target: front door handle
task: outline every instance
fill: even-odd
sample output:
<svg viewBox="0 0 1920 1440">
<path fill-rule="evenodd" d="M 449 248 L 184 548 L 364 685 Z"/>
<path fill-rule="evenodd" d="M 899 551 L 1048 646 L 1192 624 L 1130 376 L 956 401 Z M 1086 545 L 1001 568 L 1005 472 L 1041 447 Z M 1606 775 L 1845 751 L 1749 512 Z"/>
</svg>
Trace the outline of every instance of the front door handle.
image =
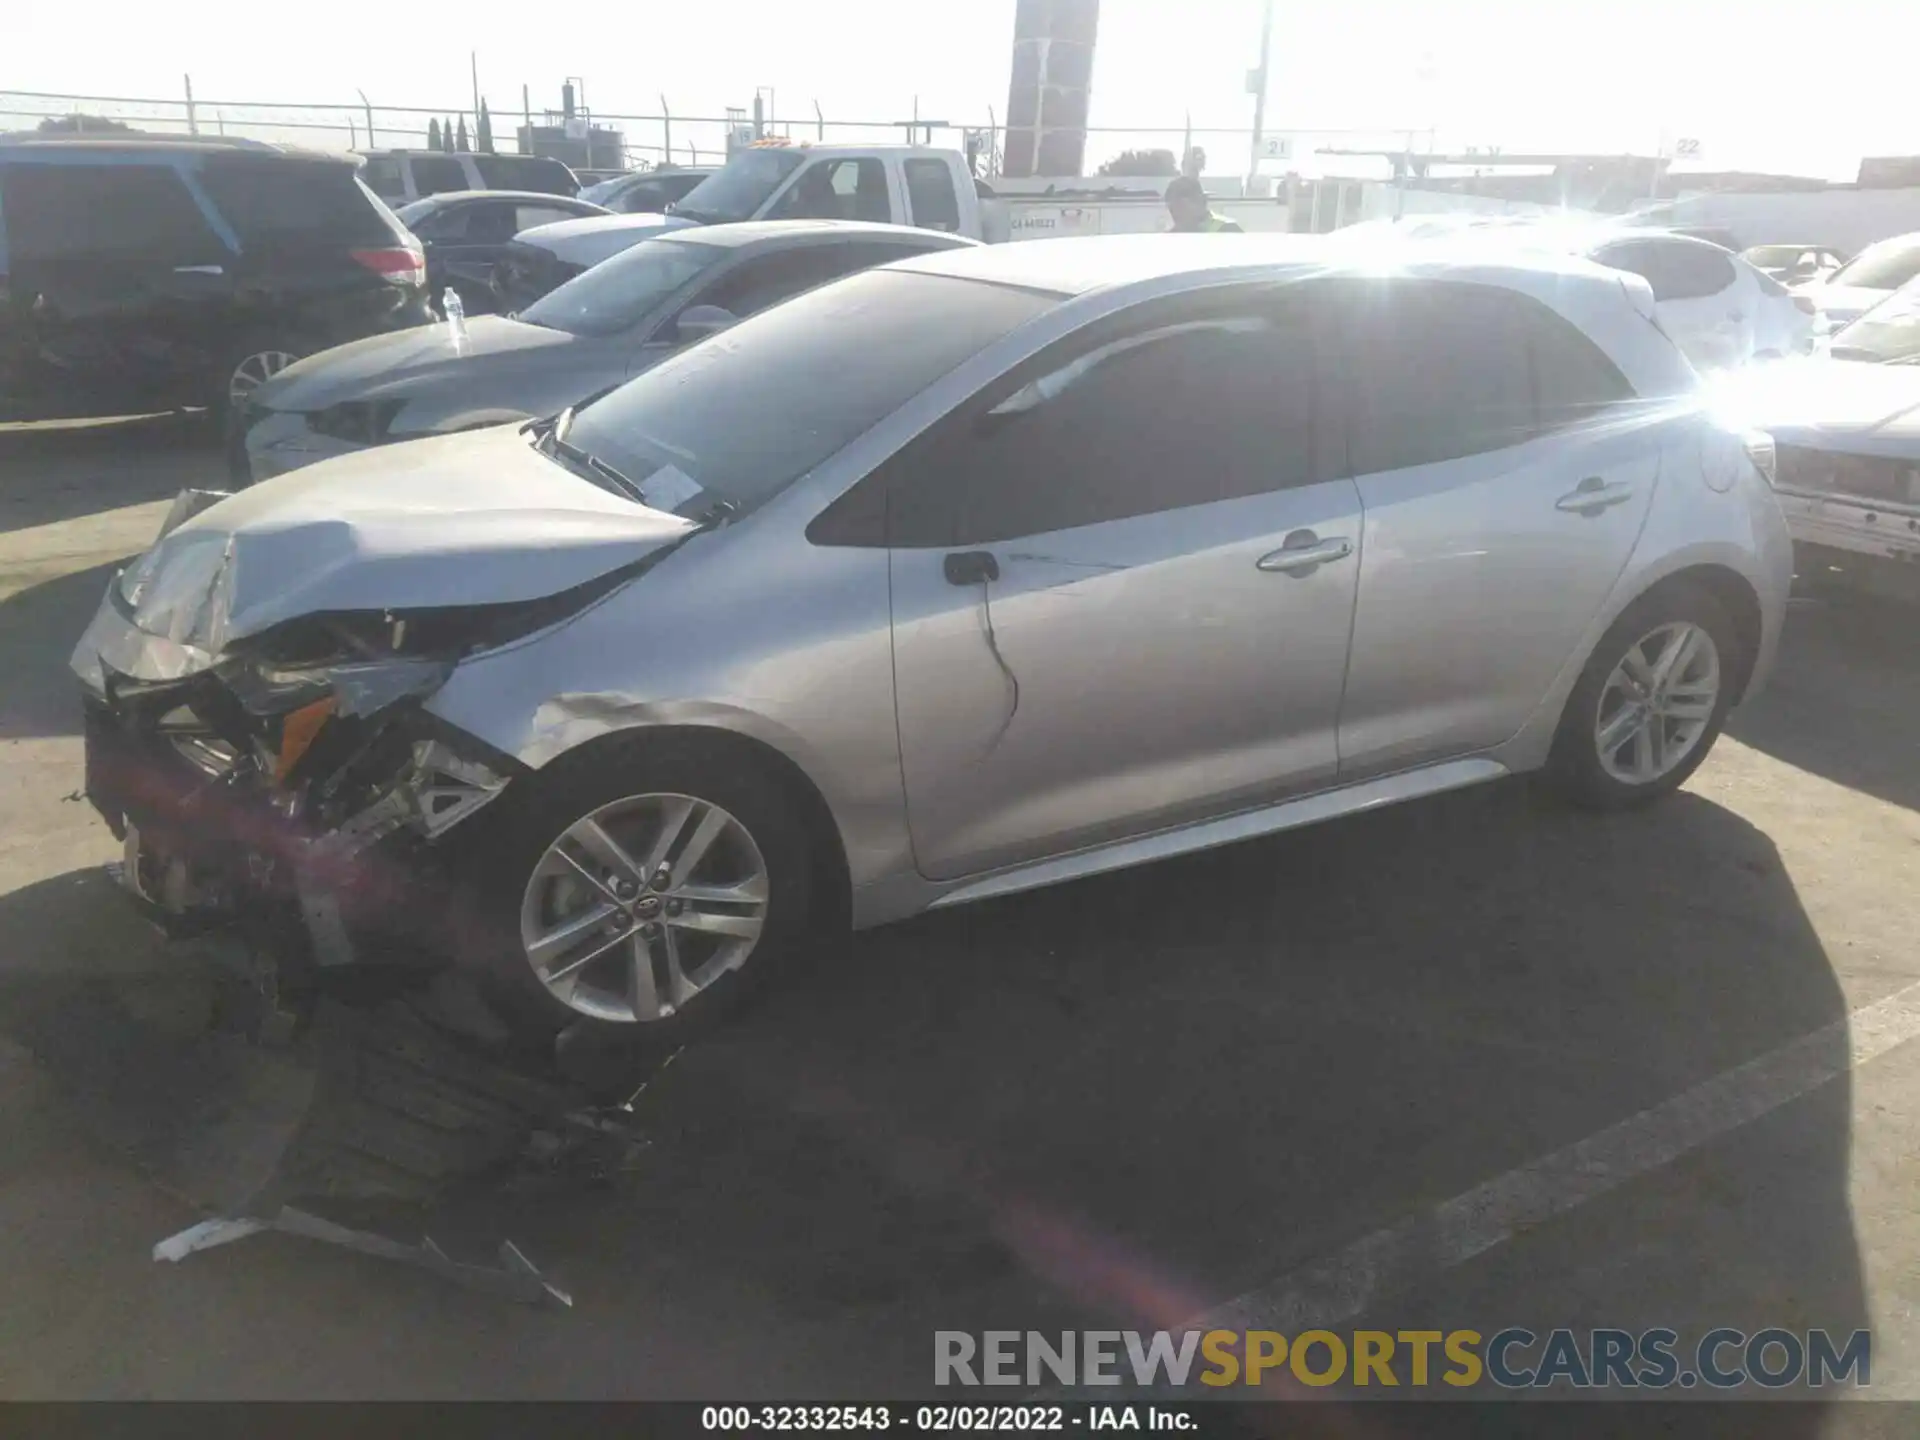
<svg viewBox="0 0 1920 1440">
<path fill-rule="evenodd" d="M 1609 483 L 1599 476 L 1591 476 L 1581 481 L 1575 490 L 1559 498 L 1555 507 L 1562 511 L 1579 514 L 1589 518 L 1632 498 L 1634 486 L 1623 482 Z"/>
<path fill-rule="evenodd" d="M 174 267 L 174 274 L 191 274 L 217 276 L 225 274 L 224 267 L 217 264 L 198 264 L 194 265 L 183 265 Z"/>
<path fill-rule="evenodd" d="M 1331 537 L 1323 540 L 1310 530 L 1299 530 L 1288 535 L 1281 548 L 1261 556 L 1256 563 L 1258 569 L 1264 572 L 1303 576 L 1322 565 L 1350 557 L 1353 552 L 1352 542 L 1344 537 Z"/>
</svg>

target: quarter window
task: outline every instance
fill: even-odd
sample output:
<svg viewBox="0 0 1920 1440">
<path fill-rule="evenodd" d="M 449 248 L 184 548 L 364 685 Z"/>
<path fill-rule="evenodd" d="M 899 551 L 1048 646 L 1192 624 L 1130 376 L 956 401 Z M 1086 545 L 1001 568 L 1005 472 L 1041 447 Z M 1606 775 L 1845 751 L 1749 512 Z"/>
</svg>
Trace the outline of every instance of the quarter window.
<svg viewBox="0 0 1920 1440">
<path fill-rule="evenodd" d="M 1648 281 L 1657 302 L 1702 298 L 1720 293 L 1734 283 L 1735 275 L 1730 255 L 1707 242 L 1626 241 L 1597 250 L 1594 257 L 1602 264 L 1642 276 Z"/>
</svg>

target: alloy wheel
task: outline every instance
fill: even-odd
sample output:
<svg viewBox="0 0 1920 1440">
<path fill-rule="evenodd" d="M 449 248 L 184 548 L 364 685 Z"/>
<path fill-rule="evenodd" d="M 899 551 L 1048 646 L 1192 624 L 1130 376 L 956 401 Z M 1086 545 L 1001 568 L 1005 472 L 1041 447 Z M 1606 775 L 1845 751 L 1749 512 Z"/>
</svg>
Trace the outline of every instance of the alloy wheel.
<svg viewBox="0 0 1920 1440">
<path fill-rule="evenodd" d="M 521 945 L 536 978 L 558 1002 L 585 1016 L 618 1023 L 665 1020 L 752 955 L 765 925 L 769 893 L 768 869 L 758 846 L 739 819 L 715 804 L 680 794 L 644 794 L 616 800 L 575 821 L 548 847 L 526 884 L 521 911 Z"/>
<path fill-rule="evenodd" d="M 238 362 L 230 376 L 228 386 L 228 401 L 236 405 L 247 398 L 266 381 L 295 362 L 297 357 L 288 352 L 276 350 L 267 350 L 248 355 Z"/>
<path fill-rule="evenodd" d="M 1677 621 L 1659 626 L 1629 646 L 1600 692 L 1594 736 L 1601 767 L 1611 778 L 1628 785 L 1645 785 L 1665 777 L 1686 761 L 1701 741 L 1714 717 L 1720 691 L 1721 670 L 1717 647 L 1707 630 L 1691 622 Z"/>
</svg>

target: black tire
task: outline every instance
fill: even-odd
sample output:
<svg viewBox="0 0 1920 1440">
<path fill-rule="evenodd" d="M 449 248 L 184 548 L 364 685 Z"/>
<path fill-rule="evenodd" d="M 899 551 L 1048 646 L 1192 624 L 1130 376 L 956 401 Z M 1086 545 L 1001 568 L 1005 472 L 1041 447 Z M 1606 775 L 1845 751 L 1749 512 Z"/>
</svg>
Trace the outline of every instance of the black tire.
<svg viewBox="0 0 1920 1440">
<path fill-rule="evenodd" d="M 814 868 L 807 829 L 785 785 L 765 767 L 743 761 L 737 752 L 683 737 L 632 735 L 607 739 L 561 759 L 511 789 L 470 840 L 480 848 L 469 871 L 482 881 L 474 901 L 488 938 L 480 980 L 504 1020 L 525 1040 L 550 1046 L 562 1034 L 589 1050 L 611 1050 L 640 1058 L 665 1054 L 725 1019 L 766 979 L 791 961 L 807 940 L 815 914 Z M 548 848 L 574 823 L 621 798 L 651 794 L 688 796 L 726 811 L 744 827 L 767 867 L 767 896 L 761 933 L 739 968 L 721 974 L 669 1016 L 641 1021 L 600 1019 L 563 1004 L 537 979 L 521 941 L 520 909 L 529 881 Z"/>
<path fill-rule="evenodd" d="M 1745 665 L 1739 632 L 1720 602 L 1707 590 L 1684 582 L 1657 587 L 1628 607 L 1602 637 L 1569 697 L 1556 735 L 1547 770 L 1548 779 L 1565 798 L 1590 809 L 1625 809 L 1648 804 L 1678 789 L 1703 762 L 1723 729 L 1733 694 Z M 1661 627 L 1682 621 L 1704 630 L 1717 650 L 1719 685 L 1710 718 L 1686 755 L 1673 768 L 1646 782 L 1630 783 L 1607 771 L 1596 734 L 1602 697 L 1611 676 L 1630 648 Z"/>
</svg>

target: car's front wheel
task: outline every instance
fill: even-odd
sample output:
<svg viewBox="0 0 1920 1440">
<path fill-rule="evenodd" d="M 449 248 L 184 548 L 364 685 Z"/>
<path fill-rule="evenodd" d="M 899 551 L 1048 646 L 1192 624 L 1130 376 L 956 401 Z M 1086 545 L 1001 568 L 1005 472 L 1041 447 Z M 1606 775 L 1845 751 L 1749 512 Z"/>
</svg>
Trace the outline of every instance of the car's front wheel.
<svg viewBox="0 0 1920 1440">
<path fill-rule="evenodd" d="M 524 1032 L 550 1036 L 582 1025 L 617 1043 L 677 1044 L 720 1018 L 758 981 L 781 964 L 805 937 L 813 898 L 807 834 L 782 787 L 749 765 L 690 746 L 636 739 L 608 741 L 530 778 L 520 802 L 499 815 L 483 903 L 493 911 L 501 998 Z"/>
<path fill-rule="evenodd" d="M 1732 699 L 1738 652 L 1738 635 L 1721 604 L 1705 589 L 1675 584 L 1649 594 L 1628 608 L 1600 641 L 1569 698 L 1555 742 L 1548 772 L 1571 799 L 1596 808 L 1620 808 L 1647 803 L 1678 788 L 1703 762 L 1722 728 Z"/>
</svg>

